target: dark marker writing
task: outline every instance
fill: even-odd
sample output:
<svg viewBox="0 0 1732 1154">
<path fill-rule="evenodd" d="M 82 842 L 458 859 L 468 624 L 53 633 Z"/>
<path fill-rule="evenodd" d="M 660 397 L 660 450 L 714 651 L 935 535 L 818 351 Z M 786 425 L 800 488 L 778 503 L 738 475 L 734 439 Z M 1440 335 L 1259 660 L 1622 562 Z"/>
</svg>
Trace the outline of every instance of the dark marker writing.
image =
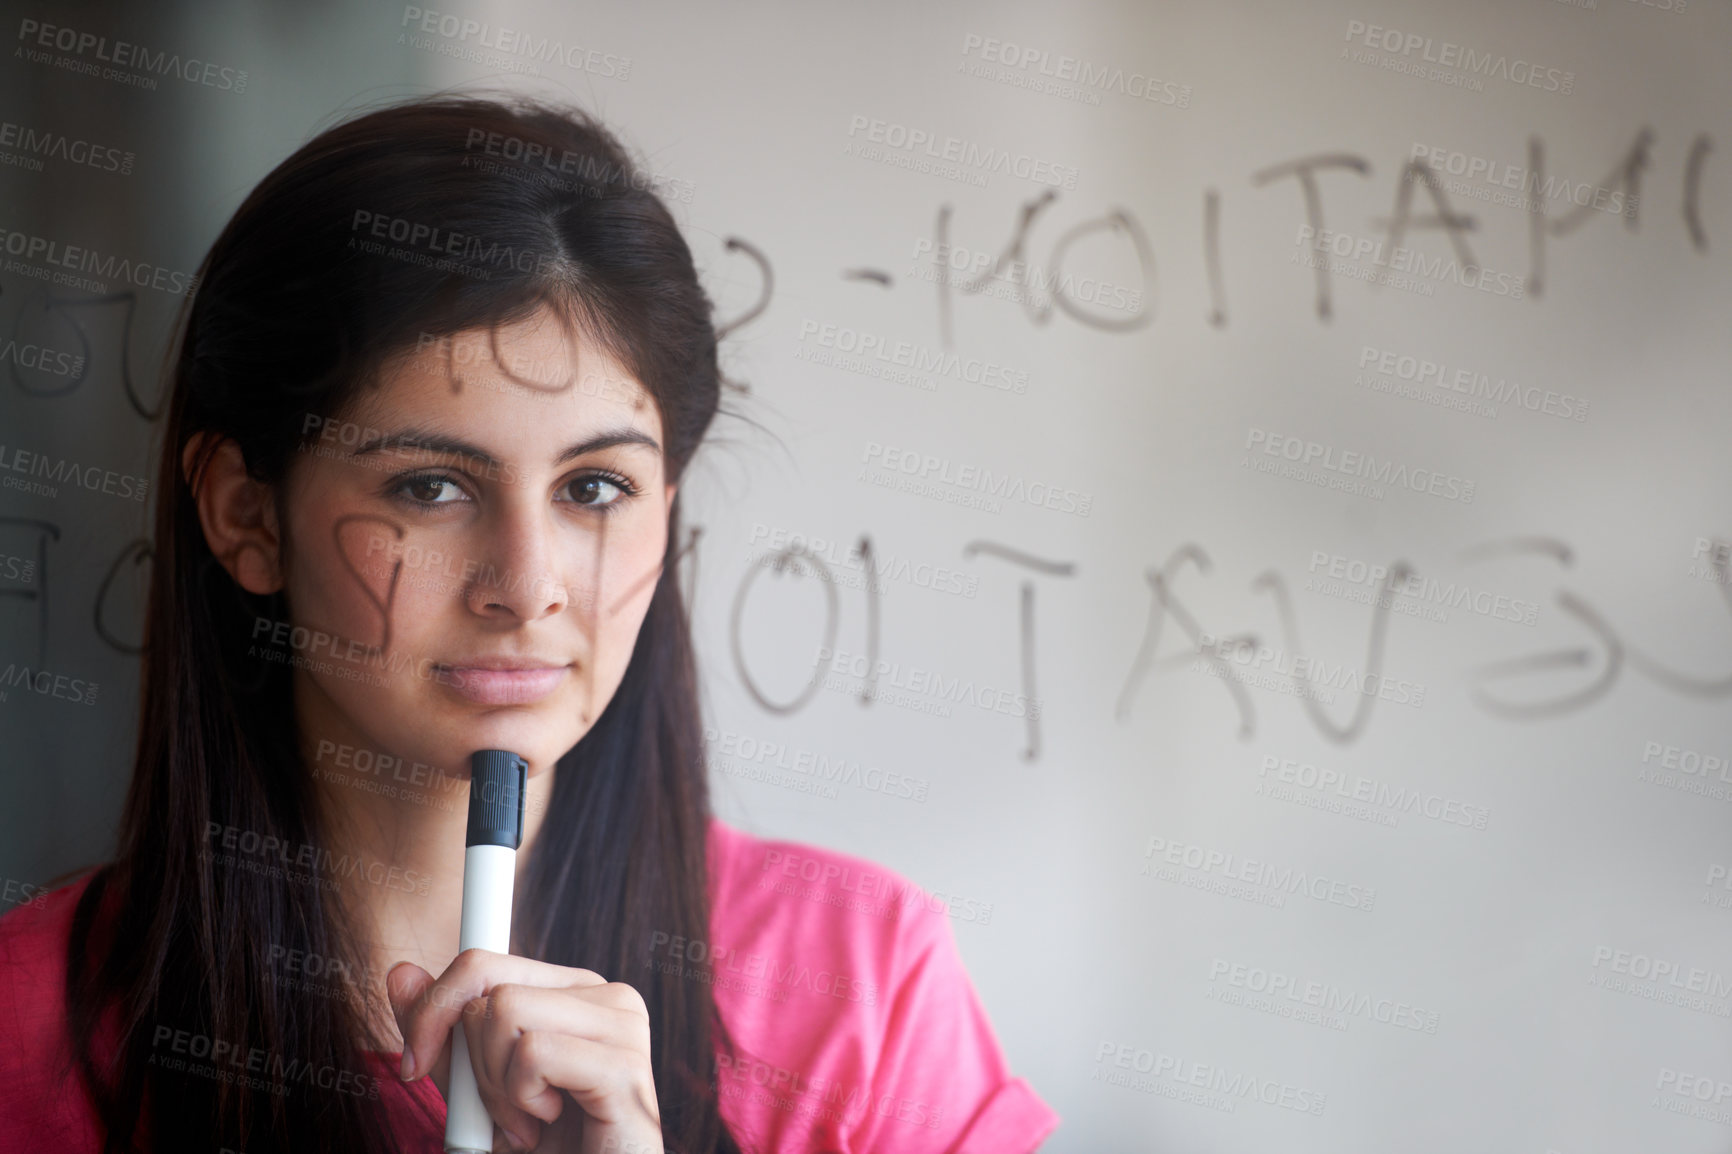
<svg viewBox="0 0 1732 1154">
<path fill-rule="evenodd" d="M 1037 759 L 1040 749 L 1039 711 L 1031 705 L 1038 700 L 1035 671 L 1034 638 L 1034 607 L 1035 589 L 1032 582 L 1025 580 L 1020 583 L 1020 635 L 1021 677 L 1024 695 L 1031 704 L 1025 715 L 1028 743 L 1023 755 L 1025 761 Z M 1050 561 L 996 542 L 977 540 L 965 544 L 962 551 L 965 558 L 981 553 L 995 556 L 1049 575 L 1069 577 L 1075 575 L 1075 565 L 1071 562 Z"/>
<path fill-rule="evenodd" d="M 1550 236 L 1565 236 L 1585 222 L 1594 210 L 1592 203 L 1578 205 L 1554 221 L 1549 218 L 1541 201 L 1529 215 L 1530 271 L 1527 283 L 1528 291 L 1536 297 L 1542 293 L 1545 277 L 1546 239 Z M 1639 133 L 1630 150 L 1602 182 L 1602 186 L 1615 186 L 1623 192 L 1628 211 L 1624 214 L 1627 230 L 1636 231 L 1638 221 L 1640 173 L 1649 163 L 1648 154 L 1655 135 L 1651 129 L 1644 127 Z M 1529 167 L 1536 189 L 1545 188 L 1543 143 L 1535 136 L 1529 139 Z"/>
<path fill-rule="evenodd" d="M 755 564 L 749 567 L 736 593 L 730 619 L 730 643 L 735 668 L 748 692 L 768 712 L 783 714 L 794 713 L 808 703 L 821 685 L 822 655 L 834 652 L 839 607 L 835 585 L 823 560 L 812 554 L 803 545 L 786 547 L 773 554 L 769 565 Z M 772 568 L 778 576 L 791 565 L 807 565 L 818 576 L 826 597 L 826 614 L 823 641 L 805 689 L 790 702 L 783 704 L 770 701 L 758 687 L 746 666 L 741 639 L 741 624 L 746 598 L 756 577 L 765 567 Z"/>
<path fill-rule="evenodd" d="M 396 541 L 401 542 L 406 534 L 404 527 L 382 516 L 356 513 L 343 515 L 336 520 L 332 529 L 333 542 L 340 560 L 369 601 L 379 611 L 382 625 L 382 636 L 375 649 L 381 652 L 389 649 L 392 635 L 392 611 L 404 562 L 401 554 L 392 567 L 388 590 L 384 600 L 377 596 L 350 557 L 344 541 L 343 531 L 351 525 L 370 523 L 382 526 L 394 534 Z"/>
<path fill-rule="evenodd" d="M 1452 211 L 1435 169 L 1415 157 L 1405 165 L 1397 182 L 1396 204 L 1393 216 L 1387 221 L 1389 249 L 1398 249 L 1408 227 L 1442 228 L 1446 230 L 1463 269 L 1474 269 L 1478 266 L 1462 235 L 1475 229 L 1476 223 L 1472 215 L 1458 214 Z M 1414 218 L 1410 216 L 1410 204 L 1415 183 L 1421 185 L 1431 196 L 1436 212 L 1429 216 Z"/>
<path fill-rule="evenodd" d="M 1314 237 L 1321 236 L 1324 230 L 1321 199 L 1314 171 L 1324 168 L 1347 168 L 1363 176 L 1369 176 L 1370 164 L 1362 158 L 1349 154 L 1322 154 L 1279 163 L 1260 170 L 1251 176 L 1253 187 L 1261 187 L 1285 176 L 1293 176 L 1298 179 L 1305 201 L 1306 218 Z M 1317 293 L 1316 308 L 1320 320 L 1328 320 L 1332 313 L 1329 274 L 1325 265 L 1319 261 L 1315 269 Z"/>
<path fill-rule="evenodd" d="M 1219 328 L 1225 326 L 1227 319 L 1225 293 L 1222 281 L 1219 234 L 1220 216 L 1220 195 L 1216 189 L 1210 187 L 1205 193 L 1204 230 L 1205 264 L 1210 284 L 1211 310 L 1208 318 L 1211 326 Z"/>
<path fill-rule="evenodd" d="M 0 597 L 12 596 L 35 602 L 37 610 L 37 665 L 47 664 L 48 616 L 47 544 L 50 540 L 59 541 L 61 533 L 59 526 L 51 522 L 24 517 L 0 516 L 0 526 L 17 526 L 27 528 L 33 533 L 36 555 L 33 588 L 0 588 Z"/>
<path fill-rule="evenodd" d="M 1191 649 L 1162 660 L 1159 664 L 1168 667 L 1181 665 L 1200 656 L 1210 665 L 1238 708 L 1240 719 L 1238 737 L 1246 741 L 1254 734 L 1254 708 L 1246 688 L 1230 675 L 1225 659 L 1213 649 L 1202 646 L 1204 632 L 1197 621 L 1171 593 L 1170 586 L 1180 564 L 1188 562 L 1205 574 L 1212 567 L 1208 556 L 1198 545 L 1187 543 L 1177 547 L 1162 567 L 1145 570 L 1145 578 L 1151 589 L 1150 613 L 1143 638 L 1115 707 L 1115 719 L 1122 722 L 1127 717 L 1134 688 L 1158 664 L 1155 654 L 1166 618 L 1170 613 L 1190 640 Z M 1257 645 L 1256 634 L 1240 634 L 1224 638 L 1223 643 L 1229 646 Z"/>
<path fill-rule="evenodd" d="M 724 248 L 730 252 L 743 252 L 759 267 L 761 281 L 759 298 L 739 316 L 730 321 L 718 324 L 716 334 L 718 342 L 746 324 L 754 320 L 766 310 L 773 294 L 773 272 L 769 260 L 759 248 L 740 238 L 731 236 L 725 240 Z"/>
<path fill-rule="evenodd" d="M 867 598 L 867 632 L 868 640 L 867 655 L 868 671 L 860 699 L 862 706 L 869 706 L 874 699 L 878 667 L 878 659 L 880 644 L 880 591 L 875 578 L 878 572 L 870 535 L 862 534 L 853 553 L 862 560 Z"/>
<path fill-rule="evenodd" d="M 156 552 L 147 538 L 136 538 L 125 547 L 110 566 L 101 583 L 93 608 L 93 619 L 96 633 L 103 641 L 122 654 L 137 656 L 144 652 L 143 644 L 122 641 L 109 630 L 104 620 L 104 610 L 110 588 L 128 558 L 132 558 L 134 565 L 139 566 L 154 562 Z"/>
<path fill-rule="evenodd" d="M 133 382 L 130 366 L 132 326 L 137 303 L 137 292 L 125 291 L 80 300 L 50 297 L 41 302 L 40 307 L 45 313 L 62 313 L 76 335 L 79 353 L 75 360 L 79 366 L 64 385 L 50 389 L 28 388 L 18 374 L 18 363 L 14 360 L 12 370 L 13 382 L 27 394 L 38 396 L 64 396 L 76 389 L 84 380 L 92 360 L 91 341 L 83 323 L 73 310 L 119 305 L 123 307 L 120 347 L 118 357 L 124 392 L 132 409 L 146 421 L 156 421 L 165 411 L 166 399 L 160 397 L 155 408 L 146 405 Z M 22 305 L 13 326 L 13 338 L 15 342 L 26 307 Z"/>
<path fill-rule="evenodd" d="M 1382 594 L 1373 604 L 1364 689 L 1347 725 L 1337 725 L 1324 712 L 1311 693 L 1301 692 L 1296 695 L 1312 721 L 1325 737 L 1338 743 L 1350 742 L 1363 733 L 1383 684 L 1382 667 L 1388 618 L 1395 588 L 1412 574 L 1412 568 L 1406 562 L 1398 560 L 1389 566 L 1382 585 Z M 1297 686 L 1302 687 L 1310 681 L 1310 664 L 1304 660 L 1304 649 L 1298 634 L 1297 617 L 1284 579 L 1278 571 L 1269 569 L 1252 581 L 1252 590 L 1267 589 L 1274 598 L 1285 636 L 1298 657 L 1292 675 Z M 1306 672 L 1302 677 L 1299 670 L 1305 664 Z M 1375 681 L 1379 690 L 1369 688 Z"/>
<path fill-rule="evenodd" d="M 1702 172 L 1708 154 L 1712 148 L 1711 138 L 1705 133 L 1701 133 L 1692 141 L 1685 167 L 1685 186 L 1683 202 L 1683 217 L 1694 248 L 1701 253 L 1707 251 L 1707 237 L 1700 218 L 1698 197 Z"/>
</svg>

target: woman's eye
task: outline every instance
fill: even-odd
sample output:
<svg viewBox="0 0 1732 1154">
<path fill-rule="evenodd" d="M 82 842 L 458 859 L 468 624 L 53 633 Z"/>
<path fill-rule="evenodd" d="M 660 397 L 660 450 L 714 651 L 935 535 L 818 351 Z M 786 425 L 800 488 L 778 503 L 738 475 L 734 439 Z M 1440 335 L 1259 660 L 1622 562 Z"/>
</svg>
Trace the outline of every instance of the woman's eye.
<svg viewBox="0 0 1732 1154">
<path fill-rule="evenodd" d="M 575 479 L 567 488 L 576 503 L 592 507 L 605 508 L 613 505 L 629 493 L 623 484 L 598 475 L 592 475 Z"/>
<path fill-rule="evenodd" d="M 405 479 L 399 486 L 399 491 L 415 501 L 426 504 L 452 503 L 463 499 L 462 490 L 456 483 L 448 478 L 437 476 L 418 476 Z"/>
</svg>

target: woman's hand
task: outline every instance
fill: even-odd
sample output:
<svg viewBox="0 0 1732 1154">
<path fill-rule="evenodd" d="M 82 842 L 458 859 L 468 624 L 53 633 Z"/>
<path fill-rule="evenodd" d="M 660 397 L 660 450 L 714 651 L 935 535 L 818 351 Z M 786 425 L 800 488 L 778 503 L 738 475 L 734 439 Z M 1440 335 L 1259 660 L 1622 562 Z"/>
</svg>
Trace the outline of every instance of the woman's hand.
<svg viewBox="0 0 1732 1154">
<path fill-rule="evenodd" d="M 461 1020 L 481 1099 L 511 1148 L 571 1154 L 662 1154 L 661 1131 L 651 1066 L 649 1017 L 641 994 L 625 983 L 607 981 L 590 971 L 472 948 L 461 953 L 438 979 L 410 961 L 397 964 L 387 973 L 387 989 L 404 1042 L 406 1078 L 430 1076 L 447 1099 L 452 1028 Z"/>
</svg>

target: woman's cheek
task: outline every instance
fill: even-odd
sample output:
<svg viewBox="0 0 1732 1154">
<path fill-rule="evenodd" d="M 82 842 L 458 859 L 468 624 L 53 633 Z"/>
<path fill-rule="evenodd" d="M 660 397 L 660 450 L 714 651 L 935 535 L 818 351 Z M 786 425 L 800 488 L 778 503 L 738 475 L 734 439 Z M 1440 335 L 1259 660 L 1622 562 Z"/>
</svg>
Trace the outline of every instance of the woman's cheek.
<svg viewBox="0 0 1732 1154">
<path fill-rule="evenodd" d="M 610 567 L 602 584 L 597 627 L 602 644 L 598 646 L 609 698 L 622 680 L 656 589 L 662 549 L 647 541 L 643 546 L 616 556 L 616 564 Z"/>
<path fill-rule="evenodd" d="M 356 700 L 418 692 L 418 683 L 435 677 L 429 641 L 437 641 L 437 622 L 444 619 L 438 606 L 450 597 L 416 570 L 414 563 L 428 554 L 427 546 L 390 519 L 371 514 L 344 514 L 339 511 L 315 521 L 298 535 L 288 582 L 291 614 L 319 643 L 321 652 L 305 654 L 314 661 L 309 670 L 330 692 Z"/>
<path fill-rule="evenodd" d="M 383 647 L 390 643 L 399 612 L 408 566 L 407 533 L 400 524 L 378 514 L 348 513 L 333 517 L 324 533 L 330 545 L 314 555 L 324 601 L 339 618 L 345 634 L 368 645 Z"/>
</svg>

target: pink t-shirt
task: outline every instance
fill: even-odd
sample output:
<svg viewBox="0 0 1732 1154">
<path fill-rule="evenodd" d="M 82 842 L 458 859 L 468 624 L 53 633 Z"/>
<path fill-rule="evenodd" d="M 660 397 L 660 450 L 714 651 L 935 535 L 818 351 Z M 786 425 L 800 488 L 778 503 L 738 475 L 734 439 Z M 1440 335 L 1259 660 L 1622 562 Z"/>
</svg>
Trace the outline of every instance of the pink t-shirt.
<svg viewBox="0 0 1732 1154">
<path fill-rule="evenodd" d="M 749 1154 L 892 1152 L 896 1154 L 1029 1154 L 1060 1121 L 1023 1079 L 1012 1076 L 959 956 L 945 908 L 905 879 L 866 860 L 797 843 L 759 839 L 712 819 L 708 842 L 712 905 L 710 940 L 693 941 L 657 934 L 649 963 L 697 980 L 694 963 L 709 963 L 716 1005 L 735 1046 L 731 1058 L 718 1045 L 720 1109 L 731 1131 Z M 83 1154 L 101 1149 L 94 1111 L 82 1088 L 68 1083 L 58 1059 L 64 1039 L 64 962 L 72 909 L 88 878 L 19 905 L 0 919 L 0 1154 L 51 1149 L 57 1154 Z M 369 1054 L 380 1100 L 406 1149 L 441 1152 L 445 1109 L 430 1078 L 404 1086 L 395 1075 L 401 1054 Z"/>
</svg>

